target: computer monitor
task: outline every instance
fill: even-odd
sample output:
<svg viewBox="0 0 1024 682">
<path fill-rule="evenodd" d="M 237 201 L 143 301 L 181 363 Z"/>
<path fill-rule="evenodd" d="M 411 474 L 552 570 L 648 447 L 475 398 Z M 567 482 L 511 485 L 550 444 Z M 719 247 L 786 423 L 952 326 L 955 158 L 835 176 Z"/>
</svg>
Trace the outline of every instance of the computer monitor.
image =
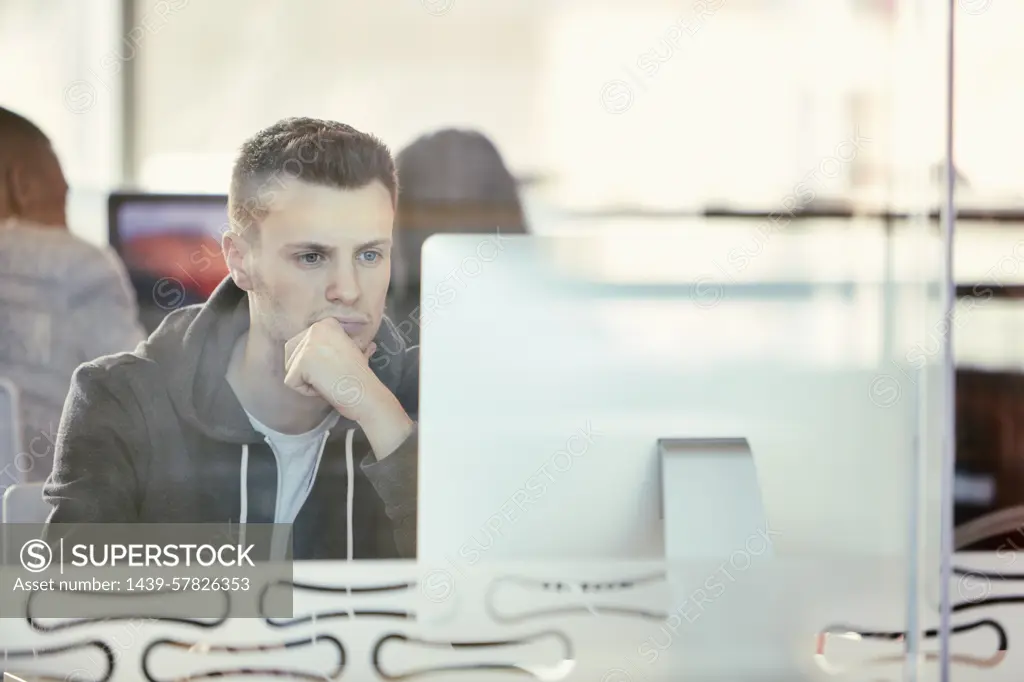
<svg viewBox="0 0 1024 682">
<path fill-rule="evenodd" d="M 436 236 L 425 243 L 422 267 L 418 557 L 429 563 L 525 560 L 620 560 L 664 558 L 665 549 L 658 450 L 662 439 L 744 439 L 749 446 L 776 554 L 905 557 L 909 546 L 915 414 L 912 391 L 880 398 L 878 379 L 894 372 L 881 352 L 835 357 L 836 339 L 815 334 L 814 322 L 862 312 L 864 295 L 836 294 L 853 286 L 848 282 L 803 283 L 788 300 L 781 282 L 767 296 L 755 286 L 720 287 L 680 268 L 673 279 L 653 280 L 651 272 L 670 273 L 672 269 L 640 267 L 632 279 L 621 264 L 673 258 L 658 246 L 661 236 L 636 227 L 628 235 L 527 237 Z M 716 507 L 717 486 L 690 509 Z"/>
<path fill-rule="evenodd" d="M 109 241 L 124 261 L 136 292 L 143 324 L 152 331 L 169 312 L 186 305 L 204 302 L 228 272 L 220 247 L 220 239 L 228 224 L 226 195 L 194 195 L 124 193 L 112 193 L 108 200 Z"/>
</svg>

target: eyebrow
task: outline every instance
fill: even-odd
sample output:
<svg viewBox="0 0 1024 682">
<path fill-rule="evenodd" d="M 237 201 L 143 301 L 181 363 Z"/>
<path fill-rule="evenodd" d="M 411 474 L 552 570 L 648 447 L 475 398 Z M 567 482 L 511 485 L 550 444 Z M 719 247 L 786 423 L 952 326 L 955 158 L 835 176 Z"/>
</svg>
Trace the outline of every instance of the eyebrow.
<svg viewBox="0 0 1024 682">
<path fill-rule="evenodd" d="M 374 240 L 361 244 L 356 247 L 356 251 L 360 251 L 369 248 L 380 246 L 384 246 L 390 244 L 392 240 L 385 238 Z"/>
<path fill-rule="evenodd" d="M 299 242 L 286 244 L 283 248 L 291 250 L 298 250 L 328 253 L 333 252 L 336 247 L 330 246 L 316 242 Z M 355 247 L 355 251 L 360 251 L 369 248 L 390 244 L 391 240 L 385 238 L 374 240 L 360 244 Z"/>
<path fill-rule="evenodd" d="M 327 245 L 315 242 L 300 242 L 296 243 L 289 243 L 284 245 L 283 249 L 294 250 L 310 251 L 328 253 L 334 250 L 334 248 Z"/>
</svg>

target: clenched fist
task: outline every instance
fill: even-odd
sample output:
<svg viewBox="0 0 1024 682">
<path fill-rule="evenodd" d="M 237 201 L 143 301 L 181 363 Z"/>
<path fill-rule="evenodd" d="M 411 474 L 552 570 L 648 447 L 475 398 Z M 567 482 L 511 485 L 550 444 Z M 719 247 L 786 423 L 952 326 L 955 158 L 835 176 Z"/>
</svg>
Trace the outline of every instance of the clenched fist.
<svg viewBox="0 0 1024 682">
<path fill-rule="evenodd" d="M 332 317 L 317 322 L 285 344 L 285 384 L 304 395 L 319 395 L 330 404 L 344 417 L 359 424 L 366 435 L 376 458 L 383 459 L 393 452 L 413 433 L 415 425 L 397 399 L 369 368 L 369 360 L 377 348 L 373 342 L 363 351 L 346 333 L 341 323 Z"/>
<path fill-rule="evenodd" d="M 379 392 L 380 382 L 367 365 L 377 346 L 373 342 L 362 351 L 347 334 L 339 321 L 333 318 L 327 318 L 316 323 L 288 341 L 285 346 L 285 384 L 298 392 L 308 396 L 319 395 L 347 418 L 358 422 L 362 412 L 361 407 L 368 393 Z"/>
</svg>

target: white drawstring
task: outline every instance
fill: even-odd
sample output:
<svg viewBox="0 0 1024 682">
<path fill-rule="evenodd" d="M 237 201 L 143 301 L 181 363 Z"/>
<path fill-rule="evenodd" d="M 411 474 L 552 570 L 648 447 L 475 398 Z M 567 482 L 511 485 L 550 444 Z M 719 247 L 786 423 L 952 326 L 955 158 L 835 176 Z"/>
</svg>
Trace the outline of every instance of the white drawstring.
<svg viewBox="0 0 1024 682">
<path fill-rule="evenodd" d="M 346 446 L 347 498 L 346 502 L 347 508 L 346 528 L 347 536 L 347 562 L 352 563 L 354 550 L 353 521 L 354 495 L 354 465 L 353 444 L 355 429 L 349 429 L 346 434 Z M 247 521 L 248 507 L 248 487 L 247 483 L 248 473 L 249 451 L 247 444 L 243 444 L 240 477 L 240 487 L 241 505 L 239 522 L 240 528 L 240 544 L 245 545 L 245 525 Z M 310 485 L 315 480 L 326 443 L 329 436 L 329 430 L 323 437 Z M 351 587 L 347 587 L 347 596 L 351 597 Z M 354 616 L 350 604 L 349 609 L 349 617 Z"/>
<path fill-rule="evenodd" d="M 249 457 L 248 445 L 243 443 L 242 450 L 242 454 L 240 479 L 240 490 L 241 502 L 240 507 L 239 529 L 240 533 L 239 537 L 239 541 L 242 546 L 245 546 L 245 526 L 247 522 L 248 503 L 247 484 L 247 477 Z"/>
<path fill-rule="evenodd" d="M 355 429 L 348 429 L 346 436 L 346 444 L 345 448 L 346 456 L 347 488 L 347 516 L 346 520 L 347 542 L 347 561 L 350 566 L 353 559 L 353 520 L 354 494 L 354 470 L 353 441 L 355 433 Z M 351 579 L 345 579 L 348 608 L 349 619 L 355 618 L 351 604 Z"/>
</svg>

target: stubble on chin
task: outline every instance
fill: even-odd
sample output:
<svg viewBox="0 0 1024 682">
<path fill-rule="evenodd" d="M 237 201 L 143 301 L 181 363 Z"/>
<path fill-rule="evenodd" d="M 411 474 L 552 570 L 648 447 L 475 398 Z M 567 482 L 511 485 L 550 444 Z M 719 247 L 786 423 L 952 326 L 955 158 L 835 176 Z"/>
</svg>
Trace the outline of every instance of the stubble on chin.
<svg viewBox="0 0 1024 682">
<path fill-rule="evenodd" d="M 296 330 L 293 334 L 288 333 L 287 317 L 282 306 L 272 292 L 269 291 L 258 271 L 253 273 L 253 289 L 250 293 L 250 305 L 256 304 L 257 310 L 257 318 L 265 336 L 275 342 L 283 345 L 302 330 Z"/>
</svg>

